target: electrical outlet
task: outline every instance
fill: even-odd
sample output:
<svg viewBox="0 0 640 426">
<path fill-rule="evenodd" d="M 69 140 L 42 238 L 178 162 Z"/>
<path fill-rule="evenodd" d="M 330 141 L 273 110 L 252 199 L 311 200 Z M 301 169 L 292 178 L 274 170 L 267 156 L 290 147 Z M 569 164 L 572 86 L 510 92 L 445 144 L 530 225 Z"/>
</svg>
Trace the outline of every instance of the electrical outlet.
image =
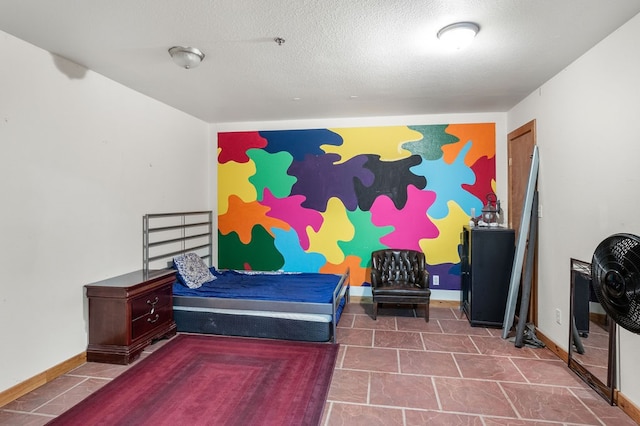
<svg viewBox="0 0 640 426">
<path fill-rule="evenodd" d="M 432 280 L 433 285 L 435 286 L 439 286 L 439 275 L 433 275 Z"/>
<path fill-rule="evenodd" d="M 556 323 L 558 324 L 562 324 L 561 311 L 560 309 L 556 309 L 555 312 Z"/>
</svg>

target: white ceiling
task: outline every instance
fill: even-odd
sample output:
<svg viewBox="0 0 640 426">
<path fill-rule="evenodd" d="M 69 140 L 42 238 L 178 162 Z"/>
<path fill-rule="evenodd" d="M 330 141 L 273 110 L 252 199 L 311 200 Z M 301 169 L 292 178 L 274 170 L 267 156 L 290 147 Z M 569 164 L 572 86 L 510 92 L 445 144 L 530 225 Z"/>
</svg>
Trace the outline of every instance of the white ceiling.
<svg viewBox="0 0 640 426">
<path fill-rule="evenodd" d="M 117 0 L 103 1 L 71 0 L 0 0 L 0 29 L 19 38 L 79 64 L 207 122 L 222 122 L 506 111 L 640 11 L 640 0 L 464 0 Z M 449 52 L 439 45 L 436 34 L 441 27 L 459 21 L 474 21 L 482 27 L 474 43 L 464 50 Z M 200 67 L 185 71 L 172 62 L 167 50 L 174 45 L 195 46 L 207 55 Z M 272 40 L 277 36 L 287 40 L 281 47 Z"/>
</svg>

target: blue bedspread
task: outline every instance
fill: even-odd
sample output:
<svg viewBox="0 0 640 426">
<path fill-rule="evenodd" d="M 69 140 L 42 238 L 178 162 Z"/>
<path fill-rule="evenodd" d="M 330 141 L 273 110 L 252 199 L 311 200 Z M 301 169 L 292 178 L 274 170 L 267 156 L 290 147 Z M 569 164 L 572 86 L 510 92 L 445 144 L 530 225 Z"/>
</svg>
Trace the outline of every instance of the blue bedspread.
<svg viewBox="0 0 640 426">
<path fill-rule="evenodd" d="M 341 279 L 341 275 L 313 273 L 279 274 L 275 273 L 257 274 L 248 274 L 235 271 L 218 271 L 211 267 L 212 273 L 216 276 L 215 280 L 206 283 L 197 289 L 191 289 L 176 281 L 173 287 L 174 296 L 210 297 L 257 300 L 270 300 L 293 302 L 328 303 L 332 301 L 333 291 Z"/>
</svg>

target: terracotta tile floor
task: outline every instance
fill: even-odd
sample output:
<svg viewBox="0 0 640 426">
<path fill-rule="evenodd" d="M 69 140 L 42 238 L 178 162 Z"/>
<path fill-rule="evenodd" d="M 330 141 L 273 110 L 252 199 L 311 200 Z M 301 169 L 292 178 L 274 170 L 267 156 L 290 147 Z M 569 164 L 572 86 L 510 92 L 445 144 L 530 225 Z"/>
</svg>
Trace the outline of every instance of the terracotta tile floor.
<svg viewBox="0 0 640 426">
<path fill-rule="evenodd" d="M 377 322 L 371 319 L 371 304 L 351 303 L 339 323 L 338 340 L 341 346 L 322 422 L 322 426 L 425 425 L 547 425 L 636 425 L 619 407 L 612 407 L 583 382 L 549 349 L 516 348 L 512 342 L 501 338 L 502 330 L 472 327 L 457 309 L 431 307 L 429 324 L 422 317 L 424 311 L 389 307 L 380 307 Z"/>
<path fill-rule="evenodd" d="M 341 345 L 322 421 L 322 426 L 345 425 L 385 425 L 474 425 L 483 426 L 506 425 L 636 425 L 619 407 L 610 406 L 568 369 L 566 365 L 547 349 L 515 348 L 513 343 L 500 337 L 501 330 L 470 327 L 457 309 L 431 307 L 430 322 L 426 323 L 419 310 L 380 307 L 377 322 L 370 319 L 371 305 L 356 303 L 348 306 L 339 324 L 338 340 Z M 0 408 L 0 425 L 43 425 L 131 367 L 87 362 L 71 372 Z M 161 340 L 145 350 L 139 362 L 165 343 Z"/>
</svg>

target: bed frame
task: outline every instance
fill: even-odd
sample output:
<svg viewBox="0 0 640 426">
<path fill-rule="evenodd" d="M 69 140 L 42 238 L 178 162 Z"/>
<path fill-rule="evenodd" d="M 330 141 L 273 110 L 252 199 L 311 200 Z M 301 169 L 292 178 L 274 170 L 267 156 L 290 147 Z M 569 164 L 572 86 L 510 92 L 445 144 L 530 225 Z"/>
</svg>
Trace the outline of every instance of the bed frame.
<svg viewBox="0 0 640 426">
<path fill-rule="evenodd" d="M 174 318 L 179 331 L 184 332 L 231 335 L 305 341 L 328 341 L 335 342 L 337 325 L 343 306 L 349 302 L 350 272 L 348 268 L 334 288 L 331 303 L 315 303 L 228 299 L 222 298 L 173 296 Z M 189 252 L 196 252 L 209 266 L 213 266 L 213 231 L 211 210 L 175 213 L 148 214 L 143 217 L 143 269 L 146 273 L 159 265 L 159 269 L 171 267 L 174 256 Z M 318 315 L 326 317 L 329 321 L 319 321 L 315 319 Z"/>
<path fill-rule="evenodd" d="M 143 217 L 143 272 L 148 273 L 152 266 L 158 266 L 159 261 L 165 261 L 160 266 L 160 270 L 172 266 L 172 257 L 189 252 L 196 252 L 209 266 L 213 266 L 213 238 L 212 211 L 193 211 L 176 213 L 148 214 Z"/>
</svg>

